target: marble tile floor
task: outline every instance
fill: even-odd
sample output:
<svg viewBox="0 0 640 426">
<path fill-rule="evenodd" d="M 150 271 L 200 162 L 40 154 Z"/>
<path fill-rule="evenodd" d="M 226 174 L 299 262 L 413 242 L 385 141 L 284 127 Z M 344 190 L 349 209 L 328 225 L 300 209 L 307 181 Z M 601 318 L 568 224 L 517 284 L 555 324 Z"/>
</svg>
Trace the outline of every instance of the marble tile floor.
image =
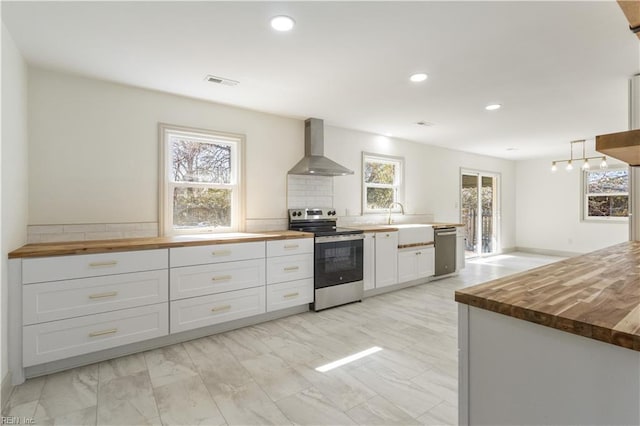
<svg viewBox="0 0 640 426">
<path fill-rule="evenodd" d="M 37 425 L 288 425 L 457 425 L 457 308 L 452 295 L 457 289 L 556 261 L 562 258 L 519 253 L 467 261 L 466 268 L 457 276 L 365 299 L 362 303 L 356 303 L 315 313 L 309 312 L 233 331 L 28 380 L 13 390 L 5 415 L 32 418 Z M 375 346 L 382 350 L 324 373 L 316 371 L 317 367 Z"/>
</svg>

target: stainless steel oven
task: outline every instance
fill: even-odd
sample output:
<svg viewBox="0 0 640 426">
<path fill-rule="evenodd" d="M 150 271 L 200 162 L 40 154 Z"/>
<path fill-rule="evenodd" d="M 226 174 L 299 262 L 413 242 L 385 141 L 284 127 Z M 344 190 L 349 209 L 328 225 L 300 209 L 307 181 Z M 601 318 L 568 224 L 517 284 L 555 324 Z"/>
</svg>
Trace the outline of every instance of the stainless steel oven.
<svg viewBox="0 0 640 426">
<path fill-rule="evenodd" d="M 363 272 L 363 242 L 364 236 L 361 230 L 337 228 L 336 224 L 335 209 L 290 209 L 289 214 L 289 229 L 309 232 L 313 232 L 315 236 L 314 253 L 314 301 L 310 308 L 316 311 L 356 301 L 360 301 L 364 295 Z"/>
<path fill-rule="evenodd" d="M 315 238 L 315 249 L 314 282 L 315 294 L 314 309 L 318 310 L 362 299 L 364 290 L 363 285 L 363 234 L 349 235 L 320 236 Z"/>
</svg>

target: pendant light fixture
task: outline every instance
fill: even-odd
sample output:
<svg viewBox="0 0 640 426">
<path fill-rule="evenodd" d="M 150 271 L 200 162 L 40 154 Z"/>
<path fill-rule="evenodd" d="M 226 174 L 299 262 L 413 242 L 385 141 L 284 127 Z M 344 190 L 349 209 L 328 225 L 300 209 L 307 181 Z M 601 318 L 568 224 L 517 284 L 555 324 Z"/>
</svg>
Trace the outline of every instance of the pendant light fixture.
<svg viewBox="0 0 640 426">
<path fill-rule="evenodd" d="M 585 140 L 575 140 L 570 142 L 571 146 L 571 150 L 570 159 L 558 160 L 552 161 L 551 169 L 552 173 L 557 171 L 557 163 L 567 162 L 566 170 L 569 172 L 574 168 L 573 162 L 575 161 L 582 162 L 581 170 L 585 171 L 591 168 L 589 161 L 590 160 L 598 159 L 601 160 L 600 165 L 600 169 L 605 169 L 608 167 L 605 156 L 586 157 L 585 152 Z M 573 157 L 575 143 L 576 144 L 582 144 L 582 157 Z"/>
</svg>

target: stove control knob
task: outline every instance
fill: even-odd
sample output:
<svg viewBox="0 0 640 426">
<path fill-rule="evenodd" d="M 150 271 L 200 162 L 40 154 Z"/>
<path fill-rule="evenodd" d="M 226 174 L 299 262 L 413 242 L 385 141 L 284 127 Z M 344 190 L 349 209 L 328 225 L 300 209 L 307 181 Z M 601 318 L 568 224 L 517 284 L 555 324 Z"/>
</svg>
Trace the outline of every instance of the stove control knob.
<svg viewBox="0 0 640 426">
<path fill-rule="evenodd" d="M 327 213 L 330 215 L 336 215 L 336 211 L 334 210 L 332 210 Z"/>
</svg>

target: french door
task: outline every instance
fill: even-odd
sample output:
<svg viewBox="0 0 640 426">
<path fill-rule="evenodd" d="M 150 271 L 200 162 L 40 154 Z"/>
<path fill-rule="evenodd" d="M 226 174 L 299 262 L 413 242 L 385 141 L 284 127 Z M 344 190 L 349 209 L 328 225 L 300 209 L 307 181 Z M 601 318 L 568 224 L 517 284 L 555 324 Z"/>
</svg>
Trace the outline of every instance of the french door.
<svg viewBox="0 0 640 426">
<path fill-rule="evenodd" d="M 461 170 L 461 221 L 464 225 L 465 233 L 465 258 L 496 254 L 499 249 L 499 231 L 500 227 L 499 202 L 499 174 L 468 170 Z"/>
</svg>

